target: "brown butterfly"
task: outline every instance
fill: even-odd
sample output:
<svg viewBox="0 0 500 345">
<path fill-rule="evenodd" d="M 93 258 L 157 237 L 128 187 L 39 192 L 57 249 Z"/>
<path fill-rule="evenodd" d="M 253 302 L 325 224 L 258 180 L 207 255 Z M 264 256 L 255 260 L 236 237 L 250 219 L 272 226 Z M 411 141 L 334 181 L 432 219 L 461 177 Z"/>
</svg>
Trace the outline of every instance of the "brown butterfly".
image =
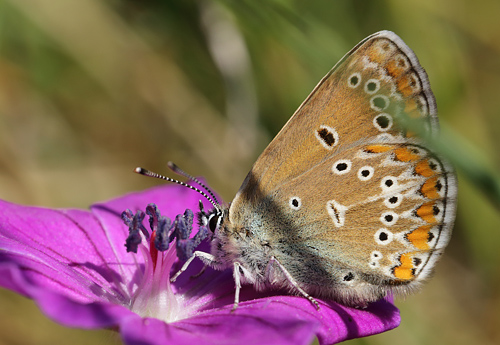
<svg viewBox="0 0 500 345">
<path fill-rule="evenodd" d="M 457 186 L 453 169 L 444 159 L 429 149 L 424 141 L 398 124 L 403 116 L 421 120 L 432 137 L 439 132 L 436 104 L 427 76 L 414 53 L 395 33 L 382 31 L 365 38 L 355 47 L 326 75 L 261 155 L 252 168 L 229 207 L 221 205 L 212 198 L 215 208 L 207 213 L 201 210 L 201 220 L 213 233 L 210 253 L 196 251 L 172 280 L 176 279 L 196 257 L 216 269 L 233 268 L 236 290 L 234 308 L 238 306 L 241 283 L 251 283 L 259 290 L 267 288 L 287 288 L 293 293 L 299 293 L 318 306 L 313 296 L 335 300 L 348 305 L 361 306 L 384 297 L 389 293 L 397 295 L 414 291 L 429 276 L 450 238 L 455 215 Z"/>
</svg>

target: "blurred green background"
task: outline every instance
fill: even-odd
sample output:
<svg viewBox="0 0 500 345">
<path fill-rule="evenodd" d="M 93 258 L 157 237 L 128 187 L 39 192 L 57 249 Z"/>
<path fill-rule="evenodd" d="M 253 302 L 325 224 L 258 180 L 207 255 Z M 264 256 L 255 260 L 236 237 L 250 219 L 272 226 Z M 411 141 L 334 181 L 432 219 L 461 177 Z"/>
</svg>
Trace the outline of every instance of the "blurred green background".
<svg viewBox="0 0 500 345">
<path fill-rule="evenodd" d="M 349 50 L 367 35 L 383 29 L 395 31 L 416 52 L 430 79 L 438 103 L 447 151 L 459 169 L 459 205 L 454 235 L 434 277 L 419 294 L 397 301 L 402 313 L 402 326 L 384 334 L 349 342 L 355 344 L 500 344 L 500 228 L 498 180 L 495 176 L 500 156 L 500 4 L 499 0 L 410 0 L 406 1 L 318 0 L 299 1 L 273 0 L 192 0 L 0 0 L 0 198 L 15 202 L 52 207 L 87 207 L 91 203 L 158 184 L 153 180 L 136 175 L 131 170 L 138 165 L 167 174 L 166 162 L 171 159 L 192 174 L 205 176 L 211 185 L 229 202 L 256 158 L 322 77 Z M 0 289 L 0 344 L 119 344 L 119 337 L 111 331 L 87 331 L 64 328 L 45 318 L 31 301 Z"/>
</svg>

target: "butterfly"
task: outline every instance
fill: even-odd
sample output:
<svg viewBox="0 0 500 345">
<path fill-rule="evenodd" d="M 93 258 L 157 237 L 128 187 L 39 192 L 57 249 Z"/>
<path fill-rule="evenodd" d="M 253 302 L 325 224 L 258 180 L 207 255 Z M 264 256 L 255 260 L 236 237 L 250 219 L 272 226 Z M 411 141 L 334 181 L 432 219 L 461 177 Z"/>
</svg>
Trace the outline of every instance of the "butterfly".
<svg viewBox="0 0 500 345">
<path fill-rule="evenodd" d="M 230 205 L 222 205 L 212 196 L 214 208 L 206 212 L 200 207 L 200 220 L 213 234 L 210 253 L 195 251 L 172 280 L 185 270 L 196 257 L 217 270 L 232 269 L 236 287 L 234 310 L 238 306 L 241 283 L 253 284 L 256 289 L 283 288 L 307 298 L 318 307 L 315 297 L 334 300 L 349 306 L 364 306 L 389 294 L 402 295 L 415 291 L 429 276 L 450 238 L 455 217 L 457 184 L 452 166 L 415 133 L 399 124 L 404 117 L 420 121 L 430 136 L 435 137 L 439 131 L 436 103 L 427 75 L 413 51 L 393 32 L 381 31 L 364 39 L 342 58 L 320 82 L 256 161 Z"/>
</svg>

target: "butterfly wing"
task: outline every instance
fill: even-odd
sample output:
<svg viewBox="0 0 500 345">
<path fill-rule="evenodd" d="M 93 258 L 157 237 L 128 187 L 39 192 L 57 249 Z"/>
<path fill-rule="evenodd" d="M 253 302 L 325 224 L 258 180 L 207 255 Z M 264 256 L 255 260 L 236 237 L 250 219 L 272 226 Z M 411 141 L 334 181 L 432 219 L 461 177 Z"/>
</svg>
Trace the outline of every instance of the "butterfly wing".
<svg viewBox="0 0 500 345">
<path fill-rule="evenodd" d="M 456 184 L 452 168 L 410 133 L 396 125 L 402 114 L 423 120 L 432 134 L 437 134 L 438 126 L 436 105 L 426 74 L 411 49 L 393 32 L 383 31 L 366 38 L 348 53 L 322 80 L 257 160 L 230 206 L 229 220 L 234 225 L 248 228 L 273 246 L 275 255 L 298 282 L 316 293 L 355 303 L 380 298 L 389 288 L 396 292 L 410 289 L 426 276 L 449 239 L 455 212 Z M 390 179 L 392 186 L 384 185 Z"/>
</svg>

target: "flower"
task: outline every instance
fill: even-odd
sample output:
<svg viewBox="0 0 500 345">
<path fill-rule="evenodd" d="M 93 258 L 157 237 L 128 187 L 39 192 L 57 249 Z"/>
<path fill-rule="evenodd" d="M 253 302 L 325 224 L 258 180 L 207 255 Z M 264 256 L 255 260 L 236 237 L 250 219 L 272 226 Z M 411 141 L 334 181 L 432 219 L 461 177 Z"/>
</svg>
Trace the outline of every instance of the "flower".
<svg viewBox="0 0 500 345">
<path fill-rule="evenodd" d="M 91 206 L 90 211 L 71 209 L 50 209 L 17 205 L 0 200 L 0 285 L 33 299 L 47 316 L 66 326 L 92 329 L 97 328 L 110 328 L 118 330 L 125 344 L 222 344 L 309 344 L 316 335 L 321 344 L 330 344 L 347 339 L 375 334 L 397 327 L 400 321 L 398 309 L 388 300 L 381 300 L 364 309 L 354 309 L 321 299 L 319 312 L 306 298 L 281 294 L 277 291 L 256 292 L 251 286 L 244 286 L 241 291 L 239 308 L 233 312 L 234 284 L 231 271 L 218 272 L 209 268 L 196 278 L 191 277 L 202 270 L 203 265 L 196 259 L 174 283 L 169 282 L 170 275 L 180 269 L 182 263 L 176 256 L 175 246 L 164 242 L 169 233 L 163 232 L 163 247 L 155 261 L 152 248 L 146 237 L 151 235 L 143 224 L 139 210 L 144 210 L 148 204 L 155 203 L 163 216 L 152 217 L 150 226 L 154 229 L 171 229 L 170 220 L 181 214 L 189 219 L 186 209 L 198 210 L 199 194 L 181 186 L 169 185 L 127 195 Z M 132 210 L 124 215 L 129 221 L 136 221 L 141 232 L 134 241 L 138 247 L 138 254 L 128 252 L 124 245 L 129 235 L 128 227 L 122 222 L 121 215 L 125 209 Z M 207 251 L 209 247 L 206 240 L 197 249 Z M 210 203 L 204 202 L 207 209 Z"/>
</svg>

